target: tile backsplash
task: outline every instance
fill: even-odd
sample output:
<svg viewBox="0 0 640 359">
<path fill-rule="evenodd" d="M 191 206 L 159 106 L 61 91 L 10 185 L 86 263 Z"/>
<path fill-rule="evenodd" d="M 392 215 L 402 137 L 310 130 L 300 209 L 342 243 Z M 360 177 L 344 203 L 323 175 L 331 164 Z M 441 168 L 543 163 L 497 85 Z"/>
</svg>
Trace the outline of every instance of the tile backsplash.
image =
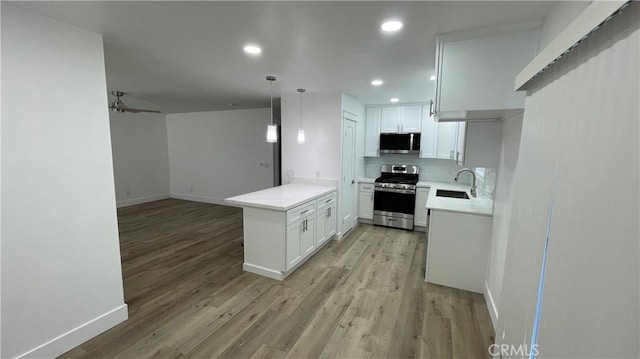
<svg viewBox="0 0 640 359">
<path fill-rule="evenodd" d="M 382 164 L 399 164 L 416 165 L 420 166 L 419 180 L 424 181 L 447 182 L 454 182 L 455 176 L 459 170 L 463 168 L 455 163 L 454 161 L 441 159 L 429 159 L 419 158 L 418 155 L 402 154 L 390 154 L 379 157 L 364 157 L 365 177 L 370 178 L 377 178 L 380 174 L 380 168 Z M 471 180 L 470 175 L 468 174 L 460 177 L 460 183 L 465 184 L 470 184 Z"/>
</svg>

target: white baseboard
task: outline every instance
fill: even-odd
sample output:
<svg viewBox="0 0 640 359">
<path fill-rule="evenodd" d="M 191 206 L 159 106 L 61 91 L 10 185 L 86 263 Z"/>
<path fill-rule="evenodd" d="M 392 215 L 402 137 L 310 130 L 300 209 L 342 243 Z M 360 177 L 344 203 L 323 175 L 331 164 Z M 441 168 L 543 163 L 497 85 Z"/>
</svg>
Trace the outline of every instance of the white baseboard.
<svg viewBox="0 0 640 359">
<path fill-rule="evenodd" d="M 240 206 L 225 202 L 224 199 L 215 198 L 200 196 L 189 195 L 185 194 L 171 193 L 170 197 L 172 198 L 191 201 L 207 203 L 228 206 L 242 208 Z"/>
<path fill-rule="evenodd" d="M 484 293 L 485 301 L 486 302 L 494 329 L 494 331 L 497 327 L 498 321 L 498 312 L 494 302 L 493 297 L 486 281 L 484 283 L 485 289 Z"/>
<path fill-rule="evenodd" d="M 151 202 L 170 198 L 170 194 L 168 193 L 163 193 L 165 194 L 160 194 L 142 197 L 130 199 L 119 201 L 117 203 L 117 208 L 125 207 L 139 204 Z"/>
<path fill-rule="evenodd" d="M 81 325 L 31 350 L 16 357 L 16 359 L 20 358 L 54 358 L 76 347 L 90 339 L 100 334 L 122 322 L 128 319 L 127 303 L 116 308 Z"/>
<path fill-rule="evenodd" d="M 252 273 L 260 275 L 281 281 L 286 277 L 286 274 L 266 268 L 259 266 L 254 265 L 247 263 L 243 263 L 243 270 Z"/>
</svg>

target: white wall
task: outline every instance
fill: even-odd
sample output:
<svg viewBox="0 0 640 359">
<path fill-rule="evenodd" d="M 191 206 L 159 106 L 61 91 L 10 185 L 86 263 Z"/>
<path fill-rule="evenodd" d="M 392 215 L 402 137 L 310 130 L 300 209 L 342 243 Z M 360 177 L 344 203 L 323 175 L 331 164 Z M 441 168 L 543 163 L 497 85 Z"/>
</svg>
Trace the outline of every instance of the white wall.
<svg viewBox="0 0 640 359">
<path fill-rule="evenodd" d="M 169 197 L 170 190 L 166 116 L 164 114 L 144 113 L 120 113 L 111 111 L 109 115 L 110 123 L 116 197 L 118 207 L 152 201 Z M 131 108 L 156 109 L 156 105 L 128 97 L 122 100 Z"/>
<path fill-rule="evenodd" d="M 127 315 L 123 294 L 112 163 L 102 36 L 44 18 L 2 3 L 2 163 L 2 269 L 2 349 L 1 358 L 11 358 L 30 352 L 29 357 L 55 357 L 125 319 Z"/>
<path fill-rule="evenodd" d="M 167 127 L 171 191 L 172 197 L 213 203 L 224 204 L 224 198 L 272 187 L 273 183 L 273 163 L 272 144 L 266 142 L 266 131 L 270 118 L 270 109 L 250 109 L 244 110 L 216 111 L 167 115 Z"/>
<path fill-rule="evenodd" d="M 502 285 L 511 217 L 511 204 L 513 193 L 513 177 L 517 166 L 520 144 L 523 114 L 519 112 L 515 115 L 504 119 L 502 125 L 502 142 L 497 174 L 494 199 L 494 212 L 493 217 L 491 245 L 487 268 L 487 276 L 485 286 L 485 296 L 494 326 L 496 326 L 499 313 Z"/>
<path fill-rule="evenodd" d="M 303 127 L 305 131 L 306 140 L 303 145 L 296 142 L 300 120 L 299 97 L 298 93 L 285 93 L 281 95 L 282 117 L 281 133 L 282 149 L 282 178 L 283 184 L 291 183 L 289 174 L 293 173 L 294 177 L 317 178 L 338 180 L 340 171 L 340 150 L 342 114 L 342 97 L 340 93 L 318 93 L 308 92 L 303 95 Z"/>
<path fill-rule="evenodd" d="M 635 2 L 528 85 L 519 158 L 514 177 L 512 212 L 496 340 L 507 344 L 530 343 L 534 319 L 544 244 L 548 229 L 549 243 L 539 332 L 540 358 L 640 358 L 640 318 L 639 197 L 640 169 L 639 122 L 640 70 L 638 65 L 640 34 L 640 3 Z"/>
</svg>

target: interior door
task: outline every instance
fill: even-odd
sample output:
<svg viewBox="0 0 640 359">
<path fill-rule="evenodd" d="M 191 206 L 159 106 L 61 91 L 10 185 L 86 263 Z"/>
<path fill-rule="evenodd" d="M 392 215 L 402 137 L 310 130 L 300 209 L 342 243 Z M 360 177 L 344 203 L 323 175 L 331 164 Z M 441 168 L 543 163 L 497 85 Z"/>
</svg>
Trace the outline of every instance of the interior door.
<svg viewBox="0 0 640 359">
<path fill-rule="evenodd" d="M 344 116 L 343 136 L 342 141 L 342 167 L 341 190 L 341 220 L 340 227 L 343 234 L 353 227 L 355 215 L 354 213 L 355 205 L 355 174 L 354 170 L 355 164 L 355 148 L 356 122 Z"/>
</svg>

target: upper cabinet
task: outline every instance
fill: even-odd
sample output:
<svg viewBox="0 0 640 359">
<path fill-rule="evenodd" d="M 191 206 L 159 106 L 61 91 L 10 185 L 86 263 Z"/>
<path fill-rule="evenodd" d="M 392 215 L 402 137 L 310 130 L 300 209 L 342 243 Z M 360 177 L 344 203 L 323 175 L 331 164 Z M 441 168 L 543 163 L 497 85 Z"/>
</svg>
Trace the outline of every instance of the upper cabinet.
<svg viewBox="0 0 640 359">
<path fill-rule="evenodd" d="M 515 76 L 535 57 L 539 31 L 530 29 L 497 29 L 493 35 L 488 31 L 472 33 L 459 33 L 445 34 L 438 36 L 436 56 L 436 116 L 438 121 L 455 121 L 479 119 L 502 118 L 516 110 L 524 108 L 525 92 L 515 92 L 514 85 Z M 479 37 L 478 33 L 485 36 Z"/>
<path fill-rule="evenodd" d="M 410 106 L 402 106 L 382 107 L 381 114 L 381 120 L 380 133 L 398 133 L 421 132 L 421 124 L 422 120 L 421 118 L 422 106 L 418 105 L 414 105 Z"/>
<path fill-rule="evenodd" d="M 467 122 L 438 122 L 437 153 L 436 158 L 455 160 L 461 165 L 464 158 L 466 131 Z"/>
<path fill-rule="evenodd" d="M 379 154 L 379 137 L 381 125 L 380 123 L 381 119 L 381 107 L 372 107 L 366 109 L 365 130 L 365 156 L 373 157 L 377 157 Z"/>
<path fill-rule="evenodd" d="M 434 116 L 430 112 L 430 105 L 425 105 L 422 109 L 421 139 L 420 158 L 438 158 L 437 154 L 438 132 L 438 124 L 435 120 Z"/>
</svg>

